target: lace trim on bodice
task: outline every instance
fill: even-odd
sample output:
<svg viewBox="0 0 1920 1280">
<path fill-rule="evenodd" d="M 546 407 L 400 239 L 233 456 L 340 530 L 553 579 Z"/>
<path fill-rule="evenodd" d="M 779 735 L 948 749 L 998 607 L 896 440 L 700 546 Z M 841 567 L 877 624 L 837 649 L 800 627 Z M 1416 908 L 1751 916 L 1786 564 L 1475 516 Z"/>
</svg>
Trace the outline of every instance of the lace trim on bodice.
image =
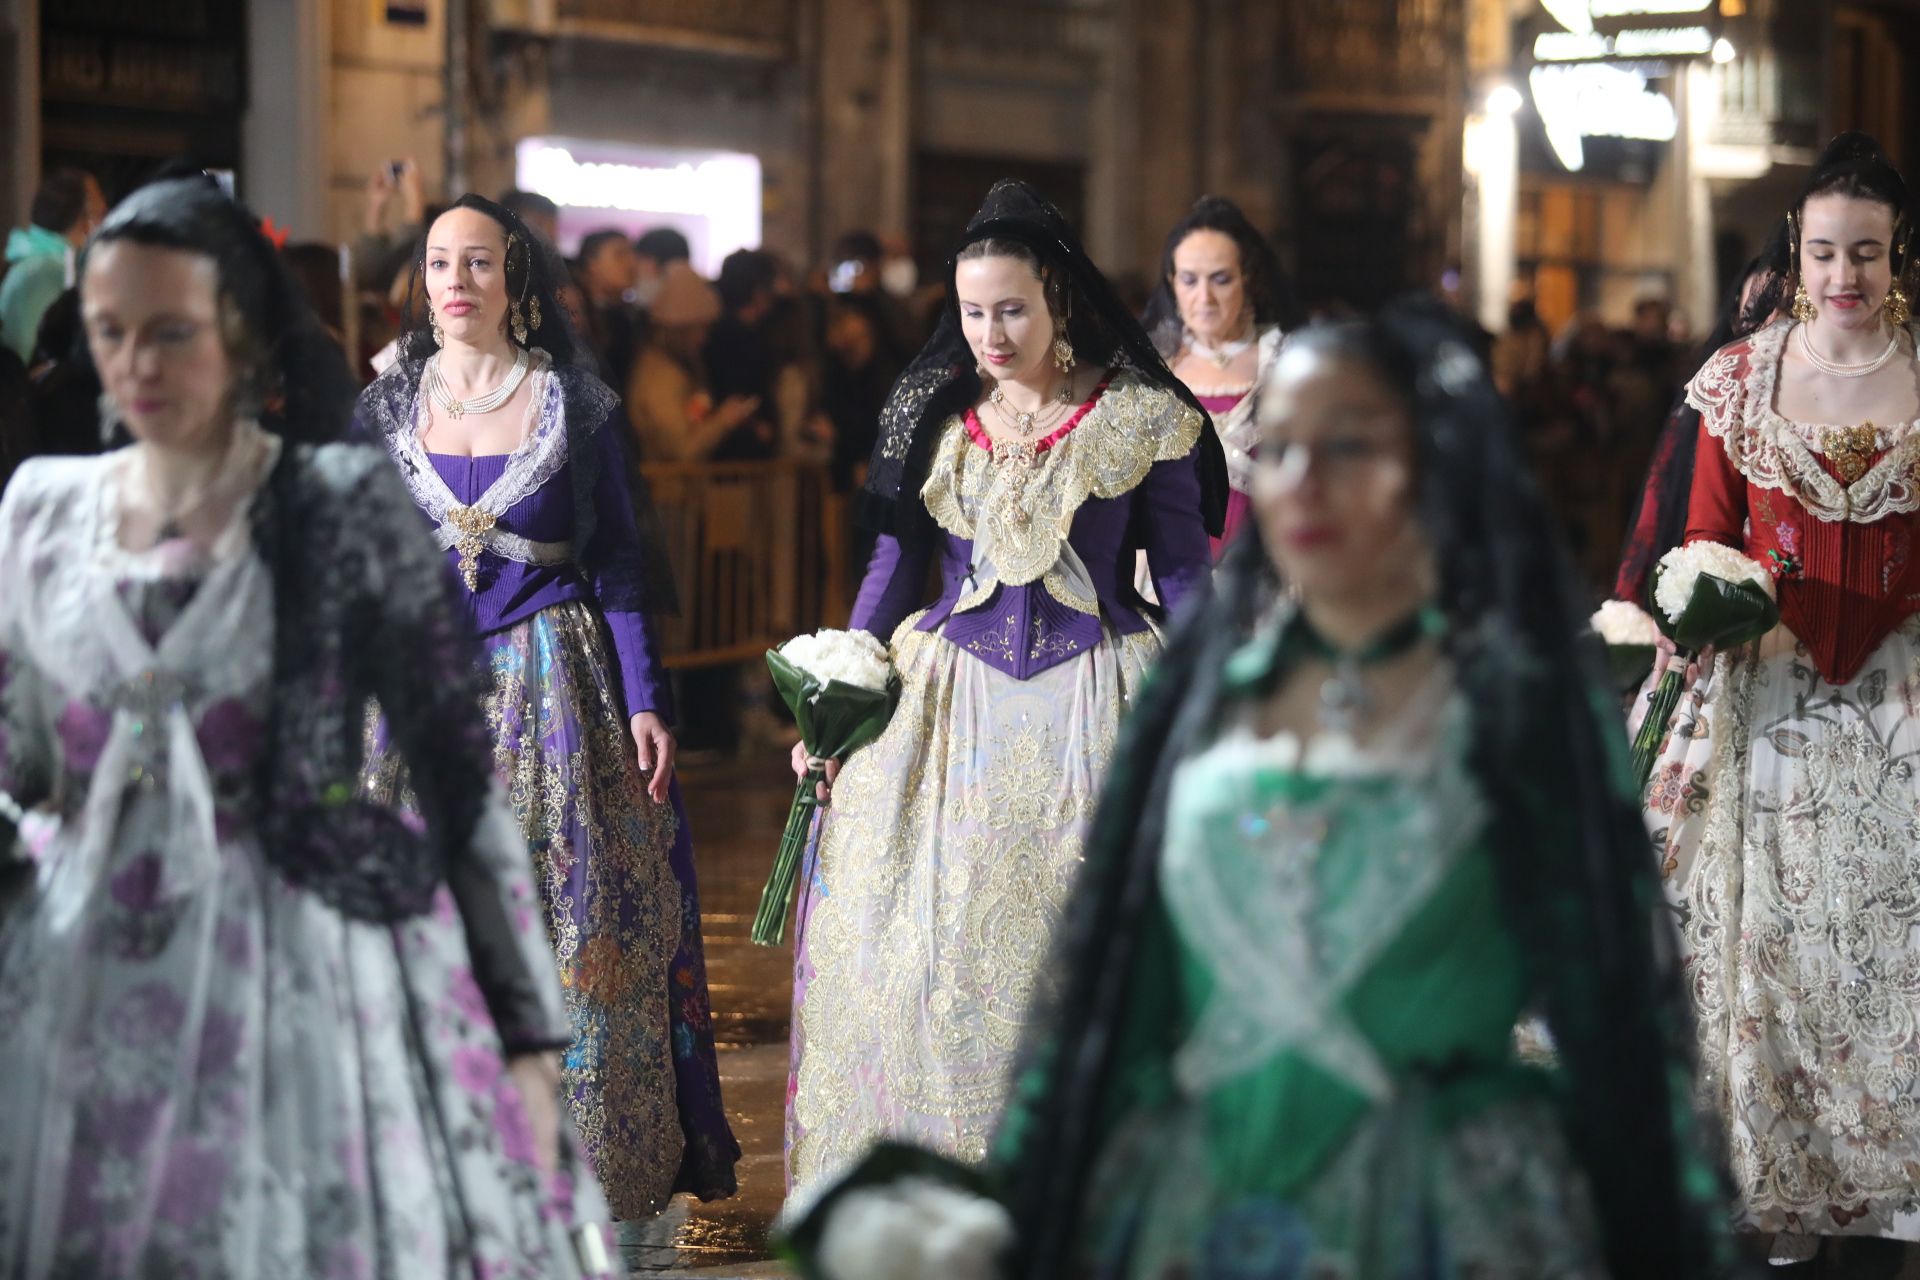
<svg viewBox="0 0 1920 1280">
<path fill-rule="evenodd" d="M 1175 1076 L 1186 1093 L 1196 1096 L 1289 1052 L 1297 1052 L 1377 1102 L 1391 1097 L 1396 1086 L 1367 1038 L 1341 1007 L 1349 993 L 1471 848 L 1484 829 L 1487 813 L 1467 766 L 1468 710 L 1444 664 L 1406 706 L 1387 742 L 1364 747 L 1325 735 L 1304 745 L 1287 734 L 1261 740 L 1244 721 L 1177 769 L 1172 783 L 1160 888 L 1179 936 L 1212 978 L 1212 993 L 1175 1060 Z M 1365 841 L 1357 876 L 1336 904 L 1321 900 L 1321 858 L 1331 841 Z M 1277 775 L 1320 780 L 1326 787 L 1309 801 L 1274 783 Z"/>
<path fill-rule="evenodd" d="M 1155 463 L 1183 458 L 1196 446 L 1203 423 L 1201 415 L 1172 393 L 1129 373 L 1120 373 L 1074 429 L 1038 455 L 1032 463 L 1000 460 L 974 442 L 958 415 L 945 424 L 922 494 L 929 514 L 946 532 L 991 548 L 992 572 L 977 579 L 955 610 L 961 612 L 989 596 L 996 584 L 1023 585 L 1040 580 L 1061 603 L 1089 613 L 1098 607 L 1089 590 L 1070 583 L 1080 575 L 1060 570 L 1075 513 L 1088 498 L 1117 498 L 1137 487 Z"/>
<path fill-rule="evenodd" d="M 1920 509 L 1920 431 L 1915 423 L 1845 427 L 1793 423 L 1774 409 L 1781 360 L 1794 323 L 1783 319 L 1720 351 L 1700 370 L 1687 388 L 1688 403 L 1698 410 L 1709 433 L 1721 442 L 1737 472 L 1757 487 L 1784 493 L 1821 521 L 1867 523 Z M 1848 484 L 1821 465 L 1823 457 L 1844 471 L 1876 454 L 1880 455 Z M 1909 330 L 1920 342 L 1920 327 Z"/>
<path fill-rule="evenodd" d="M 430 417 L 427 400 L 416 387 L 411 421 L 405 429 L 389 433 L 388 445 L 402 465 L 401 471 L 414 501 L 436 524 L 436 537 L 442 549 L 461 548 L 464 566 L 481 547 L 508 560 L 537 565 L 564 563 L 572 557 L 572 544 L 537 542 L 499 528 L 497 522 L 515 506 L 547 485 L 569 461 L 562 390 L 546 352 L 535 349 L 523 438 L 501 475 L 471 506 L 462 504 L 435 468 L 422 440 Z"/>
<path fill-rule="evenodd" d="M 1259 335 L 1255 378 L 1252 384 L 1241 388 L 1202 388 L 1189 385 L 1196 396 L 1205 397 L 1239 394 L 1233 407 L 1212 415 L 1214 428 L 1224 450 L 1230 486 L 1241 493 L 1249 492 L 1261 427 L 1255 416 L 1259 388 L 1265 384 L 1288 336 L 1277 326 L 1267 326 Z"/>
</svg>

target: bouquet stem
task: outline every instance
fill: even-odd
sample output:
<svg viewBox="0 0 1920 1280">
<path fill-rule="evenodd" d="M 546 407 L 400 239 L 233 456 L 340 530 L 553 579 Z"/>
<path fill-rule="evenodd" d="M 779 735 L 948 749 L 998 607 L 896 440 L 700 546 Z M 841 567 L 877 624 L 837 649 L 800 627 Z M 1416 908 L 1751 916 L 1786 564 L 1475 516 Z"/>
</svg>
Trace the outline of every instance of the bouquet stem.
<svg viewBox="0 0 1920 1280">
<path fill-rule="evenodd" d="M 762 894 L 750 935 L 753 943 L 764 946 L 782 946 L 801 855 L 804 851 L 814 810 L 820 807 L 815 788 L 824 778 L 824 770 L 811 770 L 798 782 L 774 865 Z"/>
<path fill-rule="evenodd" d="M 1666 739 L 1669 723 L 1681 697 L 1685 664 L 1681 657 L 1675 657 L 1668 667 L 1650 698 L 1650 707 L 1632 746 L 1631 765 L 1637 795 L 1643 797 L 1655 761 Z"/>
</svg>

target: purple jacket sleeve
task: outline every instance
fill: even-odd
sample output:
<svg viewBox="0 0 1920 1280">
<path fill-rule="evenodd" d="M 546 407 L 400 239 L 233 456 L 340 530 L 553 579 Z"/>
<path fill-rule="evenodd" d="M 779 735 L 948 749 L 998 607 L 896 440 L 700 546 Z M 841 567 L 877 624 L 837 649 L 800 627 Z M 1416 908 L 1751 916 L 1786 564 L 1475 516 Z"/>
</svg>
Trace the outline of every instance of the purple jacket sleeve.
<svg viewBox="0 0 1920 1280">
<path fill-rule="evenodd" d="M 601 604 L 615 648 L 628 716 L 651 710 L 672 721 L 671 699 L 650 625 L 643 609 L 608 607 L 608 601 L 631 602 L 641 600 L 642 555 L 625 475 L 626 461 L 618 438 L 619 420 L 611 419 L 597 431 L 594 444 L 598 459 L 594 498 L 597 521 L 588 547 L 580 558 L 588 584 Z"/>
<path fill-rule="evenodd" d="M 884 643 L 890 640 L 893 632 L 922 600 L 931 552 L 925 548 L 911 549 L 904 547 L 891 533 L 879 537 L 862 580 L 852 612 L 848 628 L 868 631 Z"/>
<path fill-rule="evenodd" d="M 1201 491 L 1194 452 L 1183 458 L 1155 463 L 1135 493 L 1135 501 L 1145 523 L 1145 550 L 1157 597 L 1171 619 L 1188 606 L 1190 598 L 1201 598 L 1211 589 L 1211 547 L 1201 515 Z"/>
</svg>

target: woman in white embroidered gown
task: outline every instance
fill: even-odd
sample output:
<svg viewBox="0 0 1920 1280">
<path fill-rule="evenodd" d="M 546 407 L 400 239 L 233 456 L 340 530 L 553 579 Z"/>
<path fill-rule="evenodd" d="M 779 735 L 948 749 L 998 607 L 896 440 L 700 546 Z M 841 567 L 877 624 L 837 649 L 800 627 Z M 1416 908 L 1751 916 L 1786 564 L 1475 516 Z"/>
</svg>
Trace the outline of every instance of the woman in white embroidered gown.
<svg viewBox="0 0 1920 1280">
<path fill-rule="evenodd" d="M 879 1136 L 905 1137 L 969 1161 L 981 1158 L 1001 1112 L 1030 997 L 1080 860 L 1080 840 L 1125 707 L 1160 646 L 1129 585 L 1136 549 L 1145 550 L 1161 600 L 1172 608 L 1206 589 L 1210 571 L 1203 511 L 1224 507 L 1224 468 L 1203 414 L 1173 379 L 1053 206 L 1024 184 L 999 184 L 967 228 L 941 328 L 890 396 L 864 496 L 880 536 L 851 623 L 887 640 L 905 692 L 886 733 L 846 763 L 802 880 L 787 1131 L 790 1181 L 798 1187 L 851 1162 Z M 937 556 L 942 591 L 926 608 L 925 582 Z"/>
<path fill-rule="evenodd" d="M 1831 144 L 1791 219 L 1776 275 L 1793 298 L 1792 315 L 1722 349 L 1689 384 L 1689 400 L 1702 414 L 1686 537 L 1734 546 L 1775 574 L 1783 625 L 1753 646 L 1715 656 L 1677 712 L 1647 795 L 1647 816 L 1681 923 L 1706 1095 L 1726 1121 L 1743 1228 L 1772 1233 L 1778 1262 L 1812 1259 L 1824 1237 L 1844 1236 L 1850 1274 L 1894 1274 L 1902 1241 L 1920 1240 L 1920 774 L 1920 558 L 1913 554 L 1920 507 L 1920 372 L 1902 279 L 1912 215 L 1904 183 L 1872 141 L 1849 134 Z"/>
<path fill-rule="evenodd" d="M 1255 415 L 1256 390 L 1271 372 L 1284 338 L 1304 320 L 1292 288 L 1273 248 L 1234 203 L 1222 197 L 1205 196 L 1169 232 L 1163 250 L 1158 288 L 1149 302 L 1143 321 L 1161 355 L 1210 415 L 1224 451 L 1230 484 L 1224 527 L 1211 543 L 1217 561 L 1246 519 L 1259 428 Z"/>
<path fill-rule="evenodd" d="M 203 178 L 138 190 L 103 223 L 83 262 L 82 308 L 94 362 L 134 445 L 94 458 L 30 460 L 0 501 L 0 801 L 0 967 L 0 1274 L 18 1278 L 139 1276 L 207 1280 L 544 1280 L 581 1274 L 567 1230 L 577 1209 L 606 1208 L 560 1142 L 558 1050 L 570 1040 L 523 843 L 494 789 L 471 640 L 459 627 L 440 558 L 381 452 L 341 443 L 353 395 L 348 371 L 252 218 Z M 363 707 L 377 697 L 417 775 L 421 824 L 354 801 Z"/>
</svg>

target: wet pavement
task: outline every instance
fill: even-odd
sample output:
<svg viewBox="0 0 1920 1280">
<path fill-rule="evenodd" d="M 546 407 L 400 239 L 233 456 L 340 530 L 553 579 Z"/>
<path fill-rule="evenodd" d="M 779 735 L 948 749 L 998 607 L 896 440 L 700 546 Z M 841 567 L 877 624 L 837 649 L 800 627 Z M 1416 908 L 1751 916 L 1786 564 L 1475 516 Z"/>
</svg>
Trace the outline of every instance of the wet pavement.
<svg viewBox="0 0 1920 1280">
<path fill-rule="evenodd" d="M 682 1196 L 647 1235 L 654 1243 L 625 1251 L 634 1276 L 689 1275 L 706 1278 L 787 1276 L 787 1270 L 767 1260 L 766 1236 L 783 1194 L 782 1133 L 791 991 L 791 949 L 754 947 L 748 936 L 764 879 L 778 844 L 793 790 L 783 751 L 760 747 L 742 763 L 682 768 L 681 779 L 698 862 L 706 952 L 723 1089 L 733 1129 L 743 1149 L 736 1197 L 704 1206 Z"/>
</svg>

